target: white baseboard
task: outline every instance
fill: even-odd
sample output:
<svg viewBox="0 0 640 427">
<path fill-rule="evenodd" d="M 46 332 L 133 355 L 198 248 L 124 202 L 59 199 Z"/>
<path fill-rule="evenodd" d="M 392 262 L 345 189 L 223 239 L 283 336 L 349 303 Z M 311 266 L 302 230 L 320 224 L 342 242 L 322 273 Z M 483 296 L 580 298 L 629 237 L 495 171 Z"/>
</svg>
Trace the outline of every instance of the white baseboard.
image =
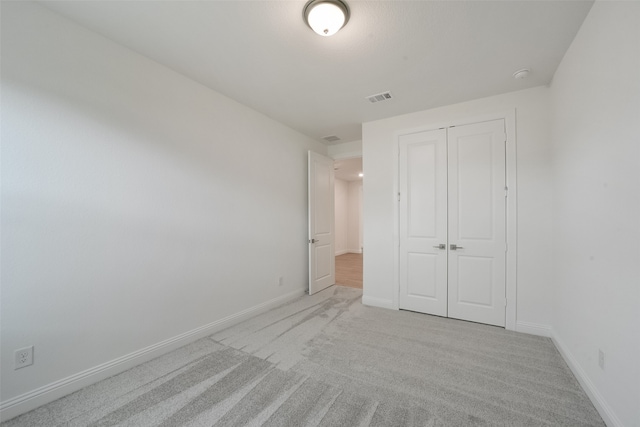
<svg viewBox="0 0 640 427">
<path fill-rule="evenodd" d="M 342 254 L 350 253 L 348 252 L 350 251 L 346 250 L 335 251 L 335 256 L 344 255 Z"/>
<path fill-rule="evenodd" d="M 552 340 L 567 364 L 599 413 L 606 425 L 610 427 L 623 427 L 622 423 L 588 376 L 584 370 L 577 362 L 562 340 L 555 331 L 551 330 L 551 336 Z"/>
<path fill-rule="evenodd" d="M 87 386 L 127 370 L 135 366 L 155 358 L 161 355 L 226 328 L 305 294 L 305 290 L 297 290 L 213 322 L 118 358 L 46 385 L 0 403 L 0 421 L 5 421 L 81 389 Z"/>
<path fill-rule="evenodd" d="M 390 309 L 395 309 L 393 305 L 393 301 L 385 299 L 372 297 L 363 295 L 362 300 L 362 304 L 368 306 L 383 308 Z"/>
<path fill-rule="evenodd" d="M 526 333 L 539 336 L 550 337 L 552 336 L 552 330 L 550 326 L 528 322 L 521 321 L 517 321 L 515 330 L 518 332 Z"/>
</svg>

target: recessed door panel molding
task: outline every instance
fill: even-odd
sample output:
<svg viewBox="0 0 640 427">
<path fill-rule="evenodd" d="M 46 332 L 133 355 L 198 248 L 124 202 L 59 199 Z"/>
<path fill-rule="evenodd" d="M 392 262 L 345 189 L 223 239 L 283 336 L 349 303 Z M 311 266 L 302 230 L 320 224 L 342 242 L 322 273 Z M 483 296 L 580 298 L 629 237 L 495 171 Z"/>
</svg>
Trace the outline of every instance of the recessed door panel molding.
<svg viewBox="0 0 640 427">
<path fill-rule="evenodd" d="M 322 163 L 316 160 L 314 165 L 315 179 L 314 183 L 315 189 L 314 194 L 317 205 L 322 207 L 329 206 L 331 197 L 330 197 L 333 193 L 331 189 L 333 185 L 333 180 L 331 176 L 333 169 L 331 169 Z M 332 230 L 333 215 L 326 209 L 317 208 L 314 217 L 315 234 L 327 236 Z"/>
<path fill-rule="evenodd" d="M 451 161 L 455 162 L 454 171 L 450 170 L 449 179 L 449 185 L 450 191 L 455 186 L 457 197 L 457 204 L 449 207 L 456 211 L 453 217 L 457 220 L 458 238 L 487 240 L 493 239 L 493 194 L 494 190 L 492 134 L 483 134 L 464 136 L 449 140 L 449 153 Z M 450 133 L 455 135 L 455 129 Z"/>
<path fill-rule="evenodd" d="M 334 218 L 334 177 L 333 160 L 319 154 L 309 151 L 308 158 L 308 171 L 309 233 L 309 295 L 335 284 Z"/>
<path fill-rule="evenodd" d="M 438 297 L 438 290 L 436 285 L 437 281 L 437 255 L 418 253 L 407 253 L 407 290 L 408 296 L 429 299 L 436 301 Z"/>
<path fill-rule="evenodd" d="M 316 244 L 314 245 L 316 264 L 316 270 L 315 279 L 320 280 L 324 279 L 330 276 L 332 272 L 332 266 L 330 261 L 331 245 L 327 244 L 324 245 L 320 244 Z"/>
<path fill-rule="evenodd" d="M 430 131 L 401 136 L 399 143 L 401 168 L 399 193 L 400 213 L 400 289 L 399 302 L 401 308 L 443 316 L 447 315 L 447 258 L 445 249 L 447 228 L 446 157 L 446 129 Z"/>
<path fill-rule="evenodd" d="M 435 212 L 437 200 L 436 195 L 437 181 L 436 177 L 437 143 L 433 142 L 425 142 L 407 145 L 407 172 L 408 176 L 407 183 L 408 236 L 418 238 L 422 237 L 431 238 L 436 238 L 436 217 L 422 214 L 426 212 Z"/>
<path fill-rule="evenodd" d="M 501 326 L 506 324 L 505 298 L 506 286 L 506 144 L 505 119 L 501 119 L 399 136 L 399 153 L 399 308 Z"/>
<path fill-rule="evenodd" d="M 456 285 L 457 303 L 490 308 L 494 307 L 493 289 L 494 275 L 493 258 L 458 255 L 458 270 L 451 276 L 451 282 Z"/>
</svg>

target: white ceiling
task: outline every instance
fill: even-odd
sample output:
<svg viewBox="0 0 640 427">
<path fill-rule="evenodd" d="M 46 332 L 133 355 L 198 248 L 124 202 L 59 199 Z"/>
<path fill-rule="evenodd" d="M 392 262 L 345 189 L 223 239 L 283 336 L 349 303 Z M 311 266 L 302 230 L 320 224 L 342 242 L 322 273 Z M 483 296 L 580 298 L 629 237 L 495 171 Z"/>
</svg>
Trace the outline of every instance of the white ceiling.
<svg viewBox="0 0 640 427">
<path fill-rule="evenodd" d="M 549 83 L 559 63 L 592 5 L 592 1 L 360 1 L 348 0 L 352 19 L 334 37 L 320 37 L 308 28 L 301 18 L 305 0 L 293 1 L 141 1 L 48 1 L 40 3 L 93 30 L 315 139 L 334 134 L 341 138 L 337 143 L 361 139 L 361 123 Z M 393 100 L 370 104 L 365 96 L 391 90 Z M 514 80 L 511 73 L 522 68 L 531 68 L 529 79 Z"/>
</svg>

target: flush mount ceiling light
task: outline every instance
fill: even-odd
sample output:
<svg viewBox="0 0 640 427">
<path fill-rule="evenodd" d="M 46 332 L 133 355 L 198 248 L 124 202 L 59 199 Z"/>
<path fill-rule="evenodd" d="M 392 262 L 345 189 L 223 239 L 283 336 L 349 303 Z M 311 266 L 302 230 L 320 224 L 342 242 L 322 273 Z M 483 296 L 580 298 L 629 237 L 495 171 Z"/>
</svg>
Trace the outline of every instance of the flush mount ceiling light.
<svg viewBox="0 0 640 427">
<path fill-rule="evenodd" d="M 528 69 L 522 69 L 513 73 L 513 77 L 516 79 L 522 79 L 527 78 L 530 73 L 530 70 Z"/>
<path fill-rule="evenodd" d="M 350 15 L 349 9 L 346 3 L 340 0 L 311 0 L 305 6 L 303 12 L 304 20 L 314 32 L 322 36 L 330 36 L 334 34 L 342 28 L 348 22 Z"/>
</svg>

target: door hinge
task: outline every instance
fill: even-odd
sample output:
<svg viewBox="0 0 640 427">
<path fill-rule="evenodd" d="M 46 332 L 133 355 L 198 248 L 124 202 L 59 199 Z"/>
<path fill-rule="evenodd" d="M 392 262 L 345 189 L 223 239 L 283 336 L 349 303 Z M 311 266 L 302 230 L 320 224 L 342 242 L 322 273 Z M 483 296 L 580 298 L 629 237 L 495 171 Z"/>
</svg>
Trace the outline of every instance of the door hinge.
<svg viewBox="0 0 640 427">
<path fill-rule="evenodd" d="M 506 186 L 504 187 L 505 193 L 505 198 L 509 197 L 508 196 L 508 187 Z"/>
<path fill-rule="evenodd" d="M 397 198 L 398 202 L 400 202 L 401 197 L 401 193 L 399 192 L 398 191 Z"/>
</svg>

